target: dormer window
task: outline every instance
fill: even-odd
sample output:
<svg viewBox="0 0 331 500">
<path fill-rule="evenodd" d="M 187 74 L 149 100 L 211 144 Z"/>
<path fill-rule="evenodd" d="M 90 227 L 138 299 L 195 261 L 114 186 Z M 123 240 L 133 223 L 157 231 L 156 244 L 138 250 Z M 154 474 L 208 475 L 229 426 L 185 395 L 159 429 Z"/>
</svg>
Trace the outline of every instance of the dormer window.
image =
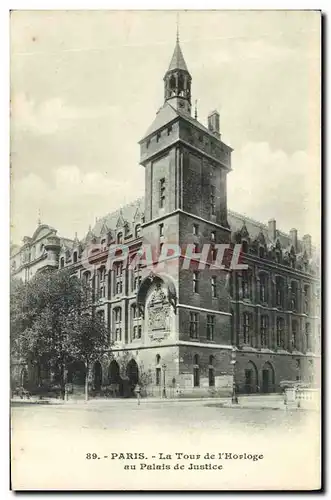
<svg viewBox="0 0 331 500">
<path fill-rule="evenodd" d="M 161 133 L 159 131 L 156 136 L 156 140 L 158 143 L 161 137 Z"/>
<path fill-rule="evenodd" d="M 78 258 L 78 254 L 76 250 L 73 254 L 73 263 L 77 263 Z"/>
<path fill-rule="evenodd" d="M 259 258 L 264 259 L 265 257 L 265 248 L 261 246 L 259 248 Z"/>
<path fill-rule="evenodd" d="M 61 256 L 60 263 L 60 267 L 61 269 L 64 268 L 65 261 L 63 256 L 62 258 Z"/>
<path fill-rule="evenodd" d="M 243 253 L 248 253 L 248 242 L 245 240 L 243 240 L 242 243 L 242 249 Z"/>
<path fill-rule="evenodd" d="M 167 132 L 168 136 L 171 134 L 172 130 L 172 125 L 170 125 L 169 127 L 168 125 Z"/>
<path fill-rule="evenodd" d="M 117 235 L 117 242 L 118 244 L 122 244 L 123 242 L 123 233 L 121 232 L 120 231 Z"/>
<path fill-rule="evenodd" d="M 141 229 L 141 225 L 139 224 L 137 224 L 135 228 L 135 237 L 138 238 L 140 237 Z"/>
</svg>

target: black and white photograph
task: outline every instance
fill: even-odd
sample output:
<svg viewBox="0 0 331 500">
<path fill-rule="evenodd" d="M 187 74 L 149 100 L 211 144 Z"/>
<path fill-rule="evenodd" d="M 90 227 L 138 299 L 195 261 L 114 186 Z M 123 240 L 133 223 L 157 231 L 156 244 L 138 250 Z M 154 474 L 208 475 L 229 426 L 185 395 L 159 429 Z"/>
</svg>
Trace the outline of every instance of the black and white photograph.
<svg viewBox="0 0 331 500">
<path fill-rule="evenodd" d="M 11 10 L 10 15 L 10 377 L 11 489 L 15 491 L 164 491 L 317 490 L 321 489 L 321 271 L 321 10 Z"/>
</svg>

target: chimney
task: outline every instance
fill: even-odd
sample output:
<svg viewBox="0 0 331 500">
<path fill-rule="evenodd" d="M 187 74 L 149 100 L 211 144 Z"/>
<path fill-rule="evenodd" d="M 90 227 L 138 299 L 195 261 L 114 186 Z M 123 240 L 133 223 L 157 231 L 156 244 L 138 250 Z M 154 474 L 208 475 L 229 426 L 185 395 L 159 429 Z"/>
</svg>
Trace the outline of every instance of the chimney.
<svg viewBox="0 0 331 500">
<path fill-rule="evenodd" d="M 291 243 L 295 250 L 296 251 L 297 251 L 298 233 L 297 229 L 293 228 L 290 231 L 290 235 Z"/>
<path fill-rule="evenodd" d="M 304 235 L 302 239 L 303 241 L 303 249 L 307 251 L 306 252 L 308 257 L 311 257 L 312 251 L 312 246 L 311 235 L 307 234 L 305 235 Z"/>
<path fill-rule="evenodd" d="M 217 110 L 213 110 L 208 116 L 208 128 L 210 132 L 212 132 L 213 135 L 219 139 L 220 139 L 220 116 Z"/>
<path fill-rule="evenodd" d="M 270 240 L 273 241 L 276 239 L 276 220 L 274 219 L 270 219 L 268 222 L 268 235 Z"/>
</svg>

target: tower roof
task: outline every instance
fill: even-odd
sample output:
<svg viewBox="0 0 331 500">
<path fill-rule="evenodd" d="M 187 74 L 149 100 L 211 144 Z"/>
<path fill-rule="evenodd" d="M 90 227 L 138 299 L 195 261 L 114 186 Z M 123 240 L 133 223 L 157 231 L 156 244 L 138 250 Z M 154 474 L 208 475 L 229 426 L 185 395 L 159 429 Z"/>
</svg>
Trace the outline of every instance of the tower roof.
<svg viewBox="0 0 331 500">
<path fill-rule="evenodd" d="M 179 42 L 179 40 L 177 37 L 176 44 L 174 51 L 168 70 L 168 72 L 171 71 L 180 69 L 189 73 L 184 58 Z"/>
</svg>

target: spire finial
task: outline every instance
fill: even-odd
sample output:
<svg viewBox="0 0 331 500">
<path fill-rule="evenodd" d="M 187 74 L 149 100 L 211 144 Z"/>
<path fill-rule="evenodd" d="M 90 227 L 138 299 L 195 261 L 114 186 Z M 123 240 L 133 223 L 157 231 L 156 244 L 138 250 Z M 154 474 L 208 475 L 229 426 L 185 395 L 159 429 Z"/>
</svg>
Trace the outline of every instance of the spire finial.
<svg viewBox="0 0 331 500">
<path fill-rule="evenodd" d="M 197 121 L 198 116 L 197 109 L 197 100 L 195 100 L 195 115 L 194 116 Z"/>
<path fill-rule="evenodd" d="M 176 34 L 176 42 L 179 43 L 179 14 L 177 11 L 177 18 L 176 23 L 177 27 Z"/>
<path fill-rule="evenodd" d="M 38 212 L 38 219 L 37 221 L 39 227 L 41 224 L 41 211 L 39 207 Z"/>
</svg>

